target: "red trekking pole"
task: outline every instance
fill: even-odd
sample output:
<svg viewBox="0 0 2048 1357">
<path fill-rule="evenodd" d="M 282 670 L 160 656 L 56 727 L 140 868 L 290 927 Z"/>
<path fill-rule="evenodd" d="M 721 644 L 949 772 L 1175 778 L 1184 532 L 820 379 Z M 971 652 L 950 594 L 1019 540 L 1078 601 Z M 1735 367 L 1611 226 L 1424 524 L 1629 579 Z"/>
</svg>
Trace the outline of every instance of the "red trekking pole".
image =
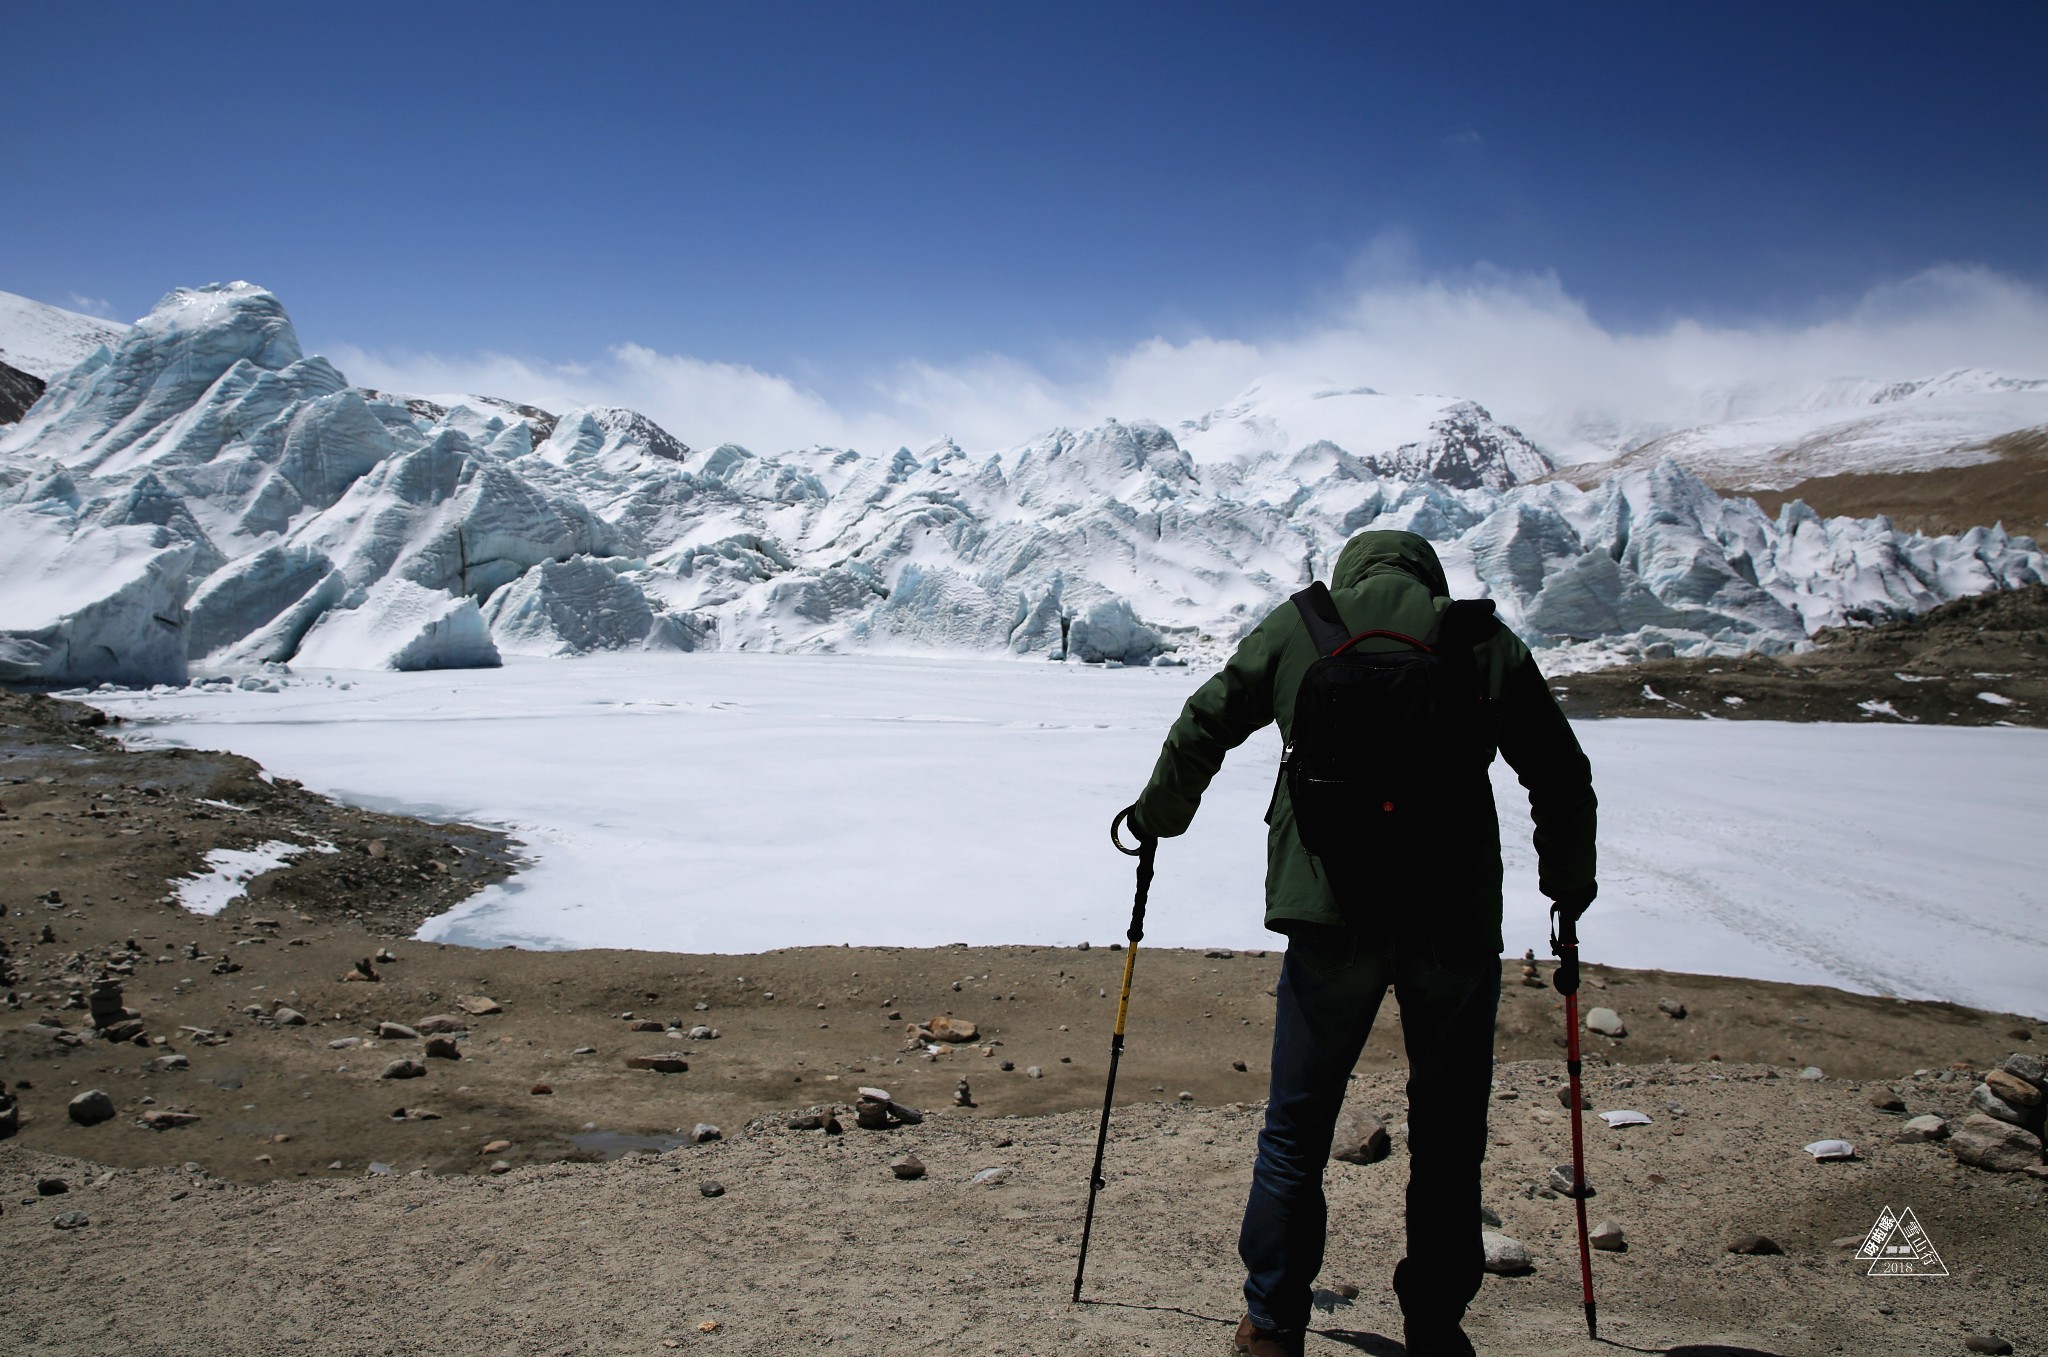
<svg viewBox="0 0 2048 1357">
<path fill-rule="evenodd" d="M 1579 963 L 1575 910 L 1553 903 L 1552 951 L 1559 961 L 1553 977 L 1554 986 L 1565 997 L 1568 1033 L 1567 1047 L 1573 1170 L 1572 1196 L 1575 1201 L 1584 1311 L 1590 1339 L 1597 1339 L 1596 1309 L 1592 1283 L 1586 1201 L 1589 1191 L 1585 1178 L 1581 1108 L 1581 1062 L 1578 1007 Z"/>
</svg>

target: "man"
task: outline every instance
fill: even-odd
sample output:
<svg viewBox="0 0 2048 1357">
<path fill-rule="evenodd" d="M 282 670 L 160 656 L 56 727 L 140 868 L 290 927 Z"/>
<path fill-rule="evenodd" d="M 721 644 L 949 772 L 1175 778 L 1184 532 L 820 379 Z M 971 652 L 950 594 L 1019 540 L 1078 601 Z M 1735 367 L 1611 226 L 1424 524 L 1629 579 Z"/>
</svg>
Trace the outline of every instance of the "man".
<svg viewBox="0 0 2048 1357">
<path fill-rule="evenodd" d="M 1145 837 L 1183 834 L 1226 753 L 1272 720 L 1293 748 L 1298 690 L 1340 624 L 1361 653 L 1423 652 L 1386 632 L 1423 640 L 1444 631 L 1433 650 L 1472 692 L 1456 718 L 1461 734 L 1432 761 L 1466 768 L 1457 814 L 1436 814 L 1429 830 L 1363 856 L 1325 849 L 1326 862 L 1305 849 L 1284 775 L 1269 808 L 1266 926 L 1290 938 L 1278 983 L 1270 1097 L 1240 1238 L 1247 1306 L 1235 1350 L 1258 1357 L 1300 1354 L 1327 1230 L 1322 1176 L 1348 1080 L 1388 986 L 1396 992 L 1410 1067 L 1406 1254 L 1393 1275 L 1410 1357 L 1473 1353 L 1460 1322 L 1482 1279 L 1480 1192 L 1502 950 L 1500 833 L 1484 769 L 1497 747 L 1529 792 L 1541 891 L 1576 917 L 1595 895 L 1595 802 L 1588 763 L 1526 647 L 1479 605 L 1479 625 L 1441 628 L 1451 604 L 1443 571 L 1428 541 L 1408 532 L 1365 532 L 1348 541 L 1336 564 L 1322 650 L 1294 602 L 1278 608 L 1244 639 L 1224 668 L 1190 698 L 1168 735 L 1149 783 L 1131 810 L 1131 827 Z"/>
</svg>

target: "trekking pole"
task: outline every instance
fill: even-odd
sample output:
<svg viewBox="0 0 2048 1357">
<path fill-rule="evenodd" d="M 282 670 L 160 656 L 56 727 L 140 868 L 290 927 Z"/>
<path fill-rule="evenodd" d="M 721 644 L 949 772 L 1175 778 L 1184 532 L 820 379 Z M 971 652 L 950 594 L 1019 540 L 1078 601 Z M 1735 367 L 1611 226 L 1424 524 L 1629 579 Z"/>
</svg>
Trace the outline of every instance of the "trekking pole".
<svg viewBox="0 0 2048 1357">
<path fill-rule="evenodd" d="M 1585 1175 L 1581 1107 L 1581 1062 L 1578 1009 L 1579 963 L 1576 915 L 1572 909 L 1553 904 L 1552 951 L 1560 961 L 1553 978 L 1556 989 L 1565 997 L 1568 1032 L 1567 1045 L 1573 1168 L 1573 1195 L 1576 1211 L 1584 1312 L 1590 1338 L 1597 1339 L 1597 1322 L 1592 1280 L 1586 1206 L 1588 1191 Z"/>
<path fill-rule="evenodd" d="M 1156 839 L 1132 828 L 1138 839 L 1137 848 L 1125 847 L 1117 831 L 1131 818 L 1129 807 L 1117 815 L 1111 826 L 1111 841 L 1120 853 L 1138 858 L 1134 907 L 1127 935 L 1128 945 L 1112 1040 L 1104 1104 L 1098 1130 L 1082 1238 L 1073 1289 L 1072 1303 L 1080 1303 L 1097 1193 L 1104 1184 L 1101 1176 L 1118 1068 L 1124 1045 L 1124 1034 L 1136 955 L 1142 935 L 1148 894 L 1153 875 Z"/>
</svg>

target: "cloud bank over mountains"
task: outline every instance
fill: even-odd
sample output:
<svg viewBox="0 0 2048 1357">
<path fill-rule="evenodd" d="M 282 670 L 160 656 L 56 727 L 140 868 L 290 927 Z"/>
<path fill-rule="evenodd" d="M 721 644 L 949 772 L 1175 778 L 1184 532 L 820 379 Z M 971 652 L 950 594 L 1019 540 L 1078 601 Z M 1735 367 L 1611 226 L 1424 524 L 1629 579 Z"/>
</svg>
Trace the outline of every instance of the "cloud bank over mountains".
<svg viewBox="0 0 2048 1357">
<path fill-rule="evenodd" d="M 1980 267 L 1943 266 L 1873 288 L 1852 303 L 1811 318 L 1740 323 L 1677 318 L 1651 330 L 1621 331 L 1602 324 L 1556 277 L 1477 268 L 1450 276 L 1425 276 L 1410 267 L 1397 241 L 1376 252 L 1314 312 L 1255 336 L 1152 337 L 1124 348 L 1044 362 L 994 352 L 947 360 L 908 358 L 830 380 L 808 380 L 739 363 L 661 352 L 630 341 L 579 359 L 544 358 L 544 330 L 524 351 L 453 355 L 344 344 L 330 347 L 333 359 L 363 385 L 402 392 L 499 394 L 556 409 L 608 404 L 641 410 L 694 446 L 731 441 L 764 452 L 823 445 L 878 451 L 922 447 L 944 436 L 973 451 L 1010 447 L 1050 427 L 1088 427 L 1111 418 L 1183 419 L 1216 408 L 1267 374 L 1283 372 L 1403 394 L 1453 395 L 1477 401 L 1521 429 L 1560 462 L 1600 461 L 1646 439 L 1694 425 L 1780 413 L 1810 404 L 1827 384 L 1847 378 L 1906 380 L 1965 366 L 2025 377 L 2048 376 L 2048 292 Z"/>
</svg>

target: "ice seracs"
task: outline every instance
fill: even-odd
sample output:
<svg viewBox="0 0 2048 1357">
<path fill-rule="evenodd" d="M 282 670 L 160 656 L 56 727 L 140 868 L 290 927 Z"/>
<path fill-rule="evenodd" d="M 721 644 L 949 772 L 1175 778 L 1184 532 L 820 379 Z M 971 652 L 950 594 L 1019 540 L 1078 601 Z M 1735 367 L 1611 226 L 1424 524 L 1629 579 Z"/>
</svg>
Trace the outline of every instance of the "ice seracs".
<svg viewBox="0 0 2048 1357">
<path fill-rule="evenodd" d="M 1774 517 L 1716 493 L 1674 457 L 1633 462 L 1590 491 L 1558 480 L 1542 450 L 1475 402 L 1270 376 L 1221 409 L 1173 427 L 1137 418 L 1056 430 L 1011 448 L 973 453 L 944 438 L 918 450 L 692 448 L 633 411 L 601 407 L 553 413 L 495 398 L 402 396 L 356 389 L 326 359 L 305 355 L 277 298 L 245 282 L 174 291 L 144 320 L 63 372 L 0 442 L 0 510 L 13 525 L 0 574 L 0 638 L 11 673 L 34 682 L 170 681 L 188 664 L 426 668 L 623 649 L 950 650 L 1133 664 L 1219 656 L 1270 608 L 1330 566 L 1346 538 L 1366 526 L 1414 530 L 1435 540 L 1457 593 L 1486 595 L 1553 667 L 1623 657 L 1649 645 L 1691 655 L 1789 648 L 1820 626 L 1914 612 L 1960 594 L 2030 583 L 2048 572 L 2034 543 L 1990 529 L 1944 539 L 1895 532 L 1884 520 L 1822 519 L 1795 501 Z M 1926 385 L 1862 392 L 1863 410 L 1946 410 L 1954 401 L 2034 399 L 2032 385 L 1952 374 Z"/>
</svg>

